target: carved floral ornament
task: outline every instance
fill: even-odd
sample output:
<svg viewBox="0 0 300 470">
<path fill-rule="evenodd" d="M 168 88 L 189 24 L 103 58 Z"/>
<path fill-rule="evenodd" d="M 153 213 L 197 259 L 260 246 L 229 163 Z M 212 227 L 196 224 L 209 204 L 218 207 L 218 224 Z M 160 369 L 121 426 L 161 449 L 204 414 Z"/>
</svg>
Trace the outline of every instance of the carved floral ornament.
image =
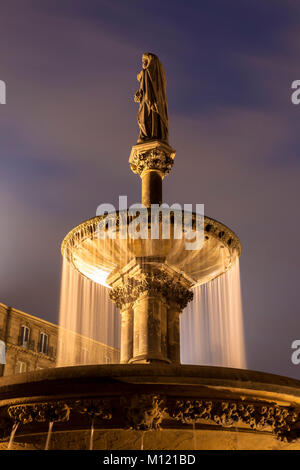
<svg viewBox="0 0 300 470">
<path fill-rule="evenodd" d="M 141 176 L 144 171 L 151 170 L 157 170 L 161 172 L 165 176 L 171 171 L 174 161 L 168 152 L 160 148 L 151 149 L 142 151 L 136 151 L 131 161 L 130 166 L 132 171 L 137 174 Z"/>
<path fill-rule="evenodd" d="M 110 400 L 98 400 L 82 399 L 84 400 L 79 400 L 75 402 L 74 406 L 74 410 L 78 411 L 81 414 L 87 414 L 92 418 L 97 417 L 104 420 L 110 420 L 112 417 L 112 412 Z"/>
<path fill-rule="evenodd" d="M 183 423 L 195 423 L 203 421 L 211 421 L 223 427 L 230 427 L 237 426 L 238 423 L 242 423 L 255 430 L 259 431 L 268 428 L 272 431 L 279 440 L 291 442 L 300 438 L 300 410 L 292 407 L 282 407 L 272 404 L 248 403 L 242 400 L 238 401 L 186 400 L 178 400 L 169 406 L 168 411 L 171 417 Z"/>
<path fill-rule="evenodd" d="M 195 399 L 179 399 L 152 394 L 132 394 L 116 398 L 72 400 L 66 402 L 62 401 L 16 405 L 4 407 L 0 410 L 0 439 L 4 440 L 9 437 L 13 423 L 18 422 L 23 425 L 46 422 L 70 422 L 71 429 L 73 414 L 85 414 L 91 417 L 98 417 L 102 424 L 100 428 L 114 419 L 122 422 L 121 427 L 129 429 L 148 431 L 158 429 L 163 426 L 164 419 L 177 421 L 184 425 L 198 424 L 201 429 L 201 424 L 217 425 L 223 428 L 230 428 L 240 426 L 259 432 L 264 430 L 271 432 L 281 441 L 292 442 L 300 438 L 300 408 L 288 406 L 280 406 L 270 403 L 248 402 L 244 399 L 235 400 Z"/>
<path fill-rule="evenodd" d="M 121 286 L 114 287 L 110 292 L 110 299 L 115 302 L 118 308 L 121 308 L 125 305 L 133 303 L 142 295 L 146 293 L 149 295 L 160 296 L 164 297 L 167 302 L 176 303 L 182 311 L 193 298 L 193 292 L 174 279 L 171 278 L 167 273 L 157 270 L 158 271 L 147 273 L 142 273 L 138 276 L 126 279 Z"/>
<path fill-rule="evenodd" d="M 26 424 L 34 422 L 63 422 L 69 420 L 70 412 L 70 408 L 65 402 L 61 401 L 55 402 L 37 403 L 29 404 L 25 404 L 12 406 L 8 408 L 8 413 L 14 422 L 18 422 L 22 424 Z"/>
</svg>

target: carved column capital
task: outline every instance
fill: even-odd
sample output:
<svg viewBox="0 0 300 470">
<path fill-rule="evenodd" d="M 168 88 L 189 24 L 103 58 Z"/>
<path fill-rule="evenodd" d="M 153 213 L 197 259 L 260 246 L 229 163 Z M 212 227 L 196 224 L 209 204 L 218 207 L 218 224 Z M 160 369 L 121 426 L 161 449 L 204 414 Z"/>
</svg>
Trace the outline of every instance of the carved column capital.
<svg viewBox="0 0 300 470">
<path fill-rule="evenodd" d="M 121 352 L 122 362 L 151 362 L 158 361 L 180 363 L 179 318 L 180 313 L 193 298 L 193 293 L 190 289 L 192 283 L 184 275 L 165 263 L 164 257 L 152 257 L 138 257 L 131 261 L 125 268 L 113 274 L 108 281 L 112 287 L 110 294 L 111 300 L 115 302 L 125 316 L 121 324 Z M 126 319 L 126 310 L 131 313 Z"/>
<path fill-rule="evenodd" d="M 140 144 L 133 146 L 129 160 L 130 166 L 132 171 L 137 174 L 142 175 L 145 171 L 154 170 L 159 171 L 163 177 L 167 175 L 171 170 L 173 165 L 176 152 L 167 144 L 161 141 L 151 141 Z"/>
<path fill-rule="evenodd" d="M 123 283 L 120 285 L 118 285 L 112 288 L 109 293 L 110 298 L 116 305 L 121 311 L 133 303 L 136 299 L 134 294 L 132 285 L 128 283 Z"/>
<path fill-rule="evenodd" d="M 178 279 L 173 278 L 170 274 L 163 270 L 155 269 L 151 271 L 140 269 L 134 276 L 126 277 L 122 282 L 111 289 L 110 294 L 111 300 L 116 303 L 118 308 L 123 309 L 129 304 L 134 303 L 141 296 L 145 294 L 149 296 L 159 296 L 164 298 L 167 303 L 174 303 L 178 305 L 180 310 L 183 310 L 193 298 L 193 292 L 188 288 Z"/>
</svg>

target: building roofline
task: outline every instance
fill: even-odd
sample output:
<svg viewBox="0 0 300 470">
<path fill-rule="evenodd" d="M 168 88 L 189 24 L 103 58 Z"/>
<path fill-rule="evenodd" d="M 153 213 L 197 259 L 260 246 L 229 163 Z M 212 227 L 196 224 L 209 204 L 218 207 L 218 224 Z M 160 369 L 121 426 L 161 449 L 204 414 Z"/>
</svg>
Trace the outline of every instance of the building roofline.
<svg viewBox="0 0 300 470">
<path fill-rule="evenodd" d="M 1 302 L 0 301 L 0 306 L 4 307 L 7 311 L 8 308 L 17 313 L 19 313 L 28 317 L 34 320 L 38 320 L 38 321 L 46 324 L 56 328 L 59 328 L 59 325 L 56 324 L 48 321 L 36 316 L 23 311 L 14 307 L 8 306 L 5 304 Z"/>
</svg>

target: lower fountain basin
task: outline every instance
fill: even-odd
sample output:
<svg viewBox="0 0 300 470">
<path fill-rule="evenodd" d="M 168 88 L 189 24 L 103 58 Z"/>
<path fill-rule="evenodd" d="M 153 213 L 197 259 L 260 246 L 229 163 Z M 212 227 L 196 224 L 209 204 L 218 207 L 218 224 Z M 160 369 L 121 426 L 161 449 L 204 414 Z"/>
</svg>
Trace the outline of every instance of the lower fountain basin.
<svg viewBox="0 0 300 470">
<path fill-rule="evenodd" d="M 217 367 L 182 365 L 119 365 L 115 364 L 67 367 L 30 372 L 0 379 L 0 409 L 1 449 L 6 449 L 10 434 L 14 423 L 19 423 L 13 444 L 13 449 L 44 449 L 49 422 L 54 422 L 49 449 L 88 449 L 91 424 L 93 419 L 95 429 L 93 449 L 119 449 L 180 449 L 300 449 L 300 381 L 288 378 L 260 372 Z"/>
</svg>

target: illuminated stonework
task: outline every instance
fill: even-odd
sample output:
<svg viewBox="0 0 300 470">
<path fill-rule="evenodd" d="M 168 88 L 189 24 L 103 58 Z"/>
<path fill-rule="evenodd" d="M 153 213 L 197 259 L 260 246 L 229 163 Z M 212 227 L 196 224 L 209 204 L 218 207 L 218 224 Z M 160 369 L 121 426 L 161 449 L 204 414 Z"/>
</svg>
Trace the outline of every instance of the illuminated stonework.
<svg viewBox="0 0 300 470">
<path fill-rule="evenodd" d="M 110 296 L 120 309 L 122 318 L 121 329 L 121 363 L 145 363 L 161 361 L 169 363 L 173 362 L 180 363 L 180 332 L 179 315 L 193 297 L 190 281 L 181 273 L 176 272 L 165 264 L 164 259 L 147 257 L 137 259 L 131 262 L 121 270 L 110 275 L 106 281 L 112 286 Z"/>
<path fill-rule="evenodd" d="M 121 212 L 91 219 L 74 228 L 66 237 L 62 245 L 62 254 L 81 274 L 98 283 L 104 283 L 111 288 L 111 298 L 119 307 L 121 315 L 121 364 L 63 367 L 0 380 L 0 437 L 3 441 L 2 448 L 6 448 L 10 436 L 15 438 L 14 448 L 44 448 L 46 436 L 48 442 L 50 422 L 53 426 L 50 449 L 86 449 L 93 431 L 95 449 L 209 450 L 214 449 L 300 449 L 300 383 L 296 380 L 263 373 L 232 368 L 180 365 L 179 317 L 182 310 L 193 299 L 192 287 L 210 282 L 228 270 L 241 254 L 241 245 L 237 236 L 226 226 L 208 217 L 204 217 L 204 242 L 201 248 L 188 251 L 184 240 L 171 236 L 167 239 L 123 239 L 119 238 L 121 217 Z M 159 65 L 158 69 L 164 94 L 155 80 L 154 101 L 148 113 L 143 113 L 149 103 L 143 80 L 135 99 L 140 103 L 138 119 L 140 130 L 139 143 L 133 147 L 130 157 L 130 169 L 142 178 L 142 204 L 149 209 L 154 204 L 162 204 L 162 181 L 173 167 L 175 152 L 167 143 L 168 131 L 167 106 L 163 70 Z M 147 80 L 153 80 L 158 58 L 151 53 L 143 56 L 143 69 L 139 77 L 147 73 Z M 115 239 L 99 236 L 99 223 L 106 219 L 116 218 Z M 126 215 L 126 229 L 131 218 Z M 152 226 L 148 217 L 148 231 Z"/>
<path fill-rule="evenodd" d="M 155 449 L 173 449 L 180 448 L 180 441 L 174 439 L 173 432 L 185 439 L 191 433 L 191 443 L 184 443 L 186 449 L 193 449 L 193 436 L 198 439 L 197 449 L 210 448 L 245 448 L 300 449 L 300 398 L 298 380 L 286 379 L 282 384 L 282 377 L 262 373 L 232 369 L 195 366 L 153 365 L 141 365 L 87 366 L 83 368 L 61 368 L 29 374 L 22 384 L 19 379 L 5 378 L 13 398 L 7 399 L 7 387 L 0 390 L 0 449 L 6 444 L 14 425 L 19 424 L 15 439 L 16 445 L 24 443 L 28 446 L 34 441 L 35 448 L 43 448 L 50 423 L 54 423 L 52 449 L 83 448 L 80 443 L 85 442 L 86 433 L 94 422 L 95 433 L 106 434 L 112 448 L 128 447 L 129 432 L 145 432 L 145 441 Z M 138 448 L 139 443 L 132 443 L 130 448 Z M 60 397 L 56 397 L 58 386 L 60 390 Z M 43 387 L 47 378 L 48 388 Z M 33 401 L 33 396 L 40 398 Z M 161 433 L 156 433 L 161 428 Z"/>
<path fill-rule="evenodd" d="M 163 177 L 167 175 L 171 170 L 174 163 L 175 154 L 176 154 L 175 150 L 165 143 L 160 141 L 152 141 L 143 143 L 133 146 L 129 160 L 130 166 L 132 171 L 142 177 L 143 173 L 150 170 L 155 170 L 160 172 Z"/>
</svg>

